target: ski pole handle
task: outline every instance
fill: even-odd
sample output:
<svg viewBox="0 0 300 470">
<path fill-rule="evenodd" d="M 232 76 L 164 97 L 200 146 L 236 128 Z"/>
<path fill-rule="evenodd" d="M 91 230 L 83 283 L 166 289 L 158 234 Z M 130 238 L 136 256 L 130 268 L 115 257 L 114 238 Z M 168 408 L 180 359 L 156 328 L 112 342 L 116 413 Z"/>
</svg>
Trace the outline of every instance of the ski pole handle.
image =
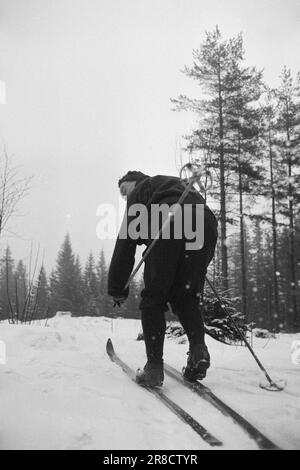
<svg viewBox="0 0 300 470">
<path fill-rule="evenodd" d="M 199 190 L 202 190 L 206 192 L 212 187 L 213 181 L 212 175 L 209 169 L 208 169 L 197 163 L 193 163 L 189 162 L 182 167 L 180 171 L 180 178 L 184 180 L 183 176 L 184 172 L 190 172 L 193 174 L 188 178 L 189 180 L 193 179 L 194 183 L 198 183 Z"/>
</svg>

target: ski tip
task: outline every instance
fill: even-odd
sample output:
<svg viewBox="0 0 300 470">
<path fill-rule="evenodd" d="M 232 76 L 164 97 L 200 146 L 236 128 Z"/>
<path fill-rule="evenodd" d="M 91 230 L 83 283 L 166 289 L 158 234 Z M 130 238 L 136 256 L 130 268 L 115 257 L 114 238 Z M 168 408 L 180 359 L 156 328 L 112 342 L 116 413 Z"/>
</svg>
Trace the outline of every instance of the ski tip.
<svg viewBox="0 0 300 470">
<path fill-rule="evenodd" d="M 106 350 L 109 355 L 114 353 L 114 350 L 112 342 L 110 338 L 108 338 L 106 345 Z"/>
</svg>

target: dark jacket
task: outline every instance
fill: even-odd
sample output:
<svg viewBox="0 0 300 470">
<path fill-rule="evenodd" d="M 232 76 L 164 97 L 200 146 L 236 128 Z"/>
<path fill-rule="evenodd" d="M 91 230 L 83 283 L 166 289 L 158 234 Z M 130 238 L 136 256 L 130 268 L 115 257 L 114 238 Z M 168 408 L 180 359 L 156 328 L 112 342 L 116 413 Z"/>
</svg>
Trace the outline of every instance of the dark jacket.
<svg viewBox="0 0 300 470">
<path fill-rule="evenodd" d="M 171 205 L 176 203 L 186 188 L 180 178 L 169 176 L 158 175 L 154 177 L 149 177 L 145 179 L 137 185 L 128 197 L 126 212 L 131 205 L 136 203 L 145 205 L 149 210 L 152 204 L 167 204 Z M 115 246 L 109 270 L 108 279 L 108 294 L 111 296 L 117 296 L 125 294 L 124 287 L 134 267 L 136 247 L 139 244 L 149 245 L 151 238 L 134 240 L 130 238 L 122 239 L 119 233 Z M 184 201 L 185 204 L 205 204 L 205 199 L 192 187 Z M 132 217 L 127 216 L 127 228 L 132 220 Z M 205 210 L 210 212 L 210 209 L 205 205 Z"/>
</svg>

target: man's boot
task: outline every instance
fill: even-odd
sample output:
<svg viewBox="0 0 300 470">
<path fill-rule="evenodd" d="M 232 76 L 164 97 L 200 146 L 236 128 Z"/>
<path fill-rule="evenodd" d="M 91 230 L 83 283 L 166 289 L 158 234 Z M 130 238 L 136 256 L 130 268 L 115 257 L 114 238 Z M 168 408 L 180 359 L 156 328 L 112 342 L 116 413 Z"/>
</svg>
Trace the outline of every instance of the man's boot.
<svg viewBox="0 0 300 470">
<path fill-rule="evenodd" d="M 190 346 L 190 350 L 188 354 L 187 366 L 183 370 L 183 375 L 185 379 L 192 381 L 201 380 L 205 378 L 207 370 L 210 366 L 210 356 L 207 348 L 205 344 L 201 343 L 202 344 L 195 344 Z"/>
<path fill-rule="evenodd" d="M 142 309 L 142 320 L 143 332 L 146 350 L 147 362 L 143 370 L 138 368 L 136 375 L 136 380 L 139 384 L 151 387 L 158 387 L 162 386 L 164 378 L 163 357 L 163 350 L 166 324 L 163 308 L 154 308 Z"/>
<path fill-rule="evenodd" d="M 164 372 L 163 363 L 152 363 L 148 361 L 145 366 L 143 370 L 138 368 L 136 375 L 136 380 L 138 384 L 143 385 L 150 387 L 161 387 L 163 384 L 164 376 Z"/>
</svg>

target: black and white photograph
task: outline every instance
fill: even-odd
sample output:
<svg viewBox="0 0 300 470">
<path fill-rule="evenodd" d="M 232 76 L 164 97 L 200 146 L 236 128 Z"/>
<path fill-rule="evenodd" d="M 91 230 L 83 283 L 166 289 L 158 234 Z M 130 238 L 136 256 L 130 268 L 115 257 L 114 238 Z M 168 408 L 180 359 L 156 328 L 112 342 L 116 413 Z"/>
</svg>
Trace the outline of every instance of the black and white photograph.
<svg viewBox="0 0 300 470">
<path fill-rule="evenodd" d="M 96 464 L 128 466 L 177 464 L 201 465 L 200 451 L 241 450 L 300 450 L 300 0 L 0 0 L 0 450 L 91 451 Z"/>
</svg>

